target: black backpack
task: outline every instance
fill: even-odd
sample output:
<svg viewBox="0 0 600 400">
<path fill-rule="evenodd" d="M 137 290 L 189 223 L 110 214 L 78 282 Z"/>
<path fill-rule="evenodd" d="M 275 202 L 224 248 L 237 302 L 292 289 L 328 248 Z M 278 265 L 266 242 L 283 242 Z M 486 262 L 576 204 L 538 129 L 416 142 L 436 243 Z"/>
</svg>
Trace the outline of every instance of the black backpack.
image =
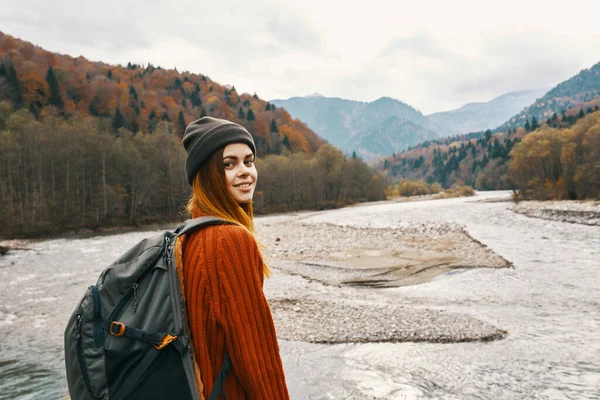
<svg viewBox="0 0 600 400">
<path fill-rule="evenodd" d="M 175 264 L 174 243 L 177 236 L 211 225 L 225 224 L 229 222 L 213 217 L 203 217 L 187 221 L 176 229 L 141 241 L 124 254 L 101 273 L 97 282 L 88 289 L 70 318 L 65 330 L 65 359 L 69 393 L 72 400 L 142 400 L 157 399 L 200 400 L 195 378 L 194 355 L 190 345 L 184 301 Z M 228 352 L 209 399 L 216 400 L 221 392 L 225 400 L 223 388 L 226 377 L 231 368 L 231 361 Z"/>
</svg>

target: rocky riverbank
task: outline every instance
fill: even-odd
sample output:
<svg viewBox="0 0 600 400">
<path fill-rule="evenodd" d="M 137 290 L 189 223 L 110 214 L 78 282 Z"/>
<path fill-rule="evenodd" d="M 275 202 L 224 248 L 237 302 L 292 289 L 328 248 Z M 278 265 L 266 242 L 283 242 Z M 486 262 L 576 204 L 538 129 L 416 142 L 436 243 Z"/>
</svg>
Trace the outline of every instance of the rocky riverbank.
<svg viewBox="0 0 600 400">
<path fill-rule="evenodd" d="M 306 222 L 314 213 L 257 218 L 257 227 L 271 266 L 275 271 L 275 277 L 267 283 L 267 291 L 280 339 L 318 343 L 417 342 L 441 343 L 496 340 L 505 336 L 507 332 L 499 328 L 466 315 L 425 308 L 419 305 L 400 301 L 398 292 L 390 292 L 389 289 L 425 283 L 441 275 L 476 268 L 508 268 L 512 264 L 471 237 L 462 226 L 450 223 L 435 222 L 415 224 L 409 223 L 393 229 L 342 226 L 326 223 Z"/>
<path fill-rule="evenodd" d="M 31 241 L 18 239 L 14 239 L 12 240 L 0 240 L 0 257 L 6 254 L 12 250 L 31 250 L 28 246 Z"/>
<path fill-rule="evenodd" d="M 600 201 L 574 201 L 562 200 L 560 201 L 527 201 L 521 202 L 513 207 L 513 211 L 530 217 L 557 221 L 588 225 L 600 226 Z"/>
<path fill-rule="evenodd" d="M 329 344 L 346 343 L 405 342 L 451 343 L 495 340 L 503 338 L 507 332 L 470 316 L 438 310 L 432 310 L 392 304 L 374 304 L 369 302 L 329 301 L 310 299 L 274 299 L 270 303 L 279 339 Z"/>
</svg>

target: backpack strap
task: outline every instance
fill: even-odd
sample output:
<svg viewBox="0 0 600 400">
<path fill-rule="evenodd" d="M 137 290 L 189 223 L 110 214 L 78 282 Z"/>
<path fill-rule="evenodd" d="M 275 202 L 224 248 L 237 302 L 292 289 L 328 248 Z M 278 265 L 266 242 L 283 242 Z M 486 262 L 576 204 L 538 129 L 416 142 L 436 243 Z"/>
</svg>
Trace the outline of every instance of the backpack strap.
<svg viewBox="0 0 600 400">
<path fill-rule="evenodd" d="M 232 222 L 224 220 L 220 218 L 211 216 L 198 217 L 200 218 L 189 219 L 175 229 L 174 233 L 177 237 L 203 228 L 208 226 L 232 224 Z M 218 376 L 217 377 L 208 400 L 218 400 L 219 395 L 221 394 L 223 400 L 226 400 L 225 387 L 224 387 L 226 379 L 232 368 L 232 364 L 229 352 L 226 352 L 224 361 Z"/>
<path fill-rule="evenodd" d="M 181 225 L 175 229 L 174 234 L 178 236 L 189 233 L 196 230 L 201 229 L 208 226 L 216 225 L 233 224 L 230 222 L 217 217 L 210 216 L 198 217 L 200 218 L 189 219 Z"/>
<path fill-rule="evenodd" d="M 232 364 L 229 352 L 226 352 L 224 361 L 219 374 L 216 380 L 210 395 L 209 400 L 218 400 L 219 394 L 223 394 L 222 395 L 223 400 L 226 400 L 225 388 L 224 387 L 227 376 L 232 368 Z"/>
</svg>

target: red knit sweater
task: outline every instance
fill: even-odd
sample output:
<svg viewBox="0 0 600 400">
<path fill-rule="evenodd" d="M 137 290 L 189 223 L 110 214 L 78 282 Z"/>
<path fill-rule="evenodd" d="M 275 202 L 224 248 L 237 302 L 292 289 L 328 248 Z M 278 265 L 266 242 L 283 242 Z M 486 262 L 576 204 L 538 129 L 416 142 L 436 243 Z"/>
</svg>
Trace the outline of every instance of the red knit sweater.
<svg viewBox="0 0 600 400">
<path fill-rule="evenodd" d="M 189 322 L 197 364 L 200 370 L 204 397 L 208 399 L 223 362 L 226 350 L 230 355 L 233 367 L 225 382 L 225 392 L 228 400 L 247 399 L 266 399 L 270 400 L 289 399 L 274 325 L 270 309 L 263 292 L 263 264 L 256 242 L 251 234 L 241 227 L 233 225 L 221 225 L 206 228 L 193 233 L 183 239 L 183 283 Z"/>
</svg>

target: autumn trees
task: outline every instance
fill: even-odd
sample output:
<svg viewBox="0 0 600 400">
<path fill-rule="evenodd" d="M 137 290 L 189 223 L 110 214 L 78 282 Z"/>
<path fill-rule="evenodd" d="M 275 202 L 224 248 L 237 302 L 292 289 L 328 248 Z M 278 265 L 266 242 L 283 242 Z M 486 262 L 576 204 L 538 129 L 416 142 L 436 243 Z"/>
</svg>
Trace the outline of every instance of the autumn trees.
<svg viewBox="0 0 600 400">
<path fill-rule="evenodd" d="M 123 128 L 135 133 L 153 132 L 160 121 L 175 123 L 175 132 L 181 136 L 187 123 L 207 115 L 231 120 L 244 125 L 257 140 L 259 155 L 263 155 L 280 152 L 285 147 L 313 154 L 325 141 L 299 121 L 293 120 L 285 110 L 277 108 L 255 95 L 238 93 L 233 86 L 221 85 L 200 74 L 163 69 L 149 64 L 145 67 L 130 62 L 124 67 L 91 62 L 82 57 L 73 58 L 65 55 L 54 54 L 0 32 L 0 101 L 9 101 L 15 109 L 27 108 L 37 119 L 45 108 L 55 108 L 55 113 L 68 119 L 92 116 L 110 119 L 114 133 Z"/>
<path fill-rule="evenodd" d="M 259 172 L 259 183 L 255 197 L 255 205 L 258 213 L 284 212 L 306 209 L 323 209 L 339 207 L 361 201 L 369 201 L 380 200 L 384 197 L 383 191 L 385 184 L 385 179 L 382 175 L 374 173 L 364 162 L 356 158 L 346 158 L 340 150 L 330 145 L 323 145 L 313 157 L 309 157 L 304 152 L 290 153 L 284 150 L 283 155 L 269 155 L 262 159 L 257 159 L 257 168 Z"/>
<path fill-rule="evenodd" d="M 165 129 L 153 135 L 135 135 L 123 129 L 117 136 L 113 135 L 111 127 L 102 120 L 92 117 L 67 121 L 57 117 L 45 116 L 40 123 L 27 109 L 7 114 L 8 103 L 0 103 L 0 214 L 4 216 L 0 232 L 4 236 L 50 234 L 72 229 L 120 225 L 131 225 L 177 219 L 188 187 L 181 171 L 185 155 L 177 137 Z"/>
<path fill-rule="evenodd" d="M 600 198 L 600 112 L 595 112 L 582 118 L 570 128 L 558 129 L 546 126 L 526 136 L 511 152 L 512 159 L 508 171 L 508 176 L 521 198 L 548 199 L 573 199 Z"/>
<path fill-rule="evenodd" d="M 114 132 L 113 121 L 95 117 L 65 119 L 44 109 L 38 119 L 27 109 L 14 111 L 9 103 L 0 101 L 0 214 L 4 218 L 0 228 L 0 236 L 6 237 L 46 235 L 83 228 L 93 229 L 103 227 L 124 226 L 177 221 L 185 217 L 182 212 L 189 194 L 189 186 L 184 176 L 185 153 L 180 138 L 176 133 L 177 124 L 160 120 L 152 133 L 136 134 L 122 127 Z M 346 159 L 338 149 L 324 144 L 314 156 L 299 150 L 292 154 L 286 146 L 279 155 L 272 154 L 257 160 L 260 175 L 255 202 L 256 213 L 263 213 L 338 207 L 358 201 L 378 200 L 383 197 L 384 178 L 375 173 L 359 159 Z"/>
<path fill-rule="evenodd" d="M 36 236 L 80 229 L 179 221 L 190 190 L 182 172 L 186 154 L 180 142 L 187 123 L 207 115 L 231 120 L 244 126 L 254 137 L 257 147 L 260 176 L 255 209 L 258 213 L 330 208 L 365 200 L 380 200 L 383 196 L 384 179 L 358 158 L 346 159 L 340 151 L 330 146 L 300 121 L 292 118 L 286 111 L 260 99 L 258 95 L 238 94 L 234 86 L 219 85 L 202 75 L 128 63 L 125 68 L 47 52 L 30 44 L 0 33 L 0 213 L 3 217 L 0 236 Z"/>
</svg>

